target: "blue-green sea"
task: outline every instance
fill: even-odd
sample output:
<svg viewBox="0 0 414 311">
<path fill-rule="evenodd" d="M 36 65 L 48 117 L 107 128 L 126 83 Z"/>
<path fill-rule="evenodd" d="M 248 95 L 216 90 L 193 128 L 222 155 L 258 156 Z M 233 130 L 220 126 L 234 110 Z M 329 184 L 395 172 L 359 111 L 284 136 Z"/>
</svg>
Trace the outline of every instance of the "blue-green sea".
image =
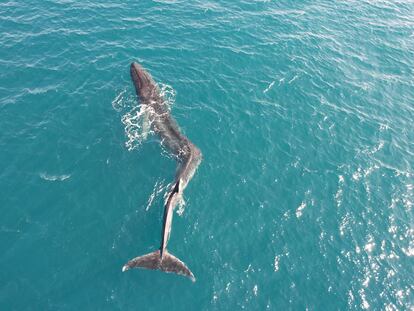
<svg viewBox="0 0 414 311">
<path fill-rule="evenodd" d="M 393 0 L 263 0 L 122 0 L 105 1 L 42 0 L 1 1 L 0 6 L 0 310 L 407 310 L 414 310 L 414 1 Z M 138 61 L 157 81 L 183 133 L 203 152 L 203 161 L 183 194 L 185 201 L 176 209 L 168 250 L 189 266 L 197 279 L 195 283 L 182 276 L 138 269 L 122 272 L 122 266 L 132 258 L 155 250 L 160 246 L 164 196 L 175 175 L 177 162 L 160 144 L 160 137 L 145 132 L 140 108 L 129 73 L 130 62 Z"/>
</svg>

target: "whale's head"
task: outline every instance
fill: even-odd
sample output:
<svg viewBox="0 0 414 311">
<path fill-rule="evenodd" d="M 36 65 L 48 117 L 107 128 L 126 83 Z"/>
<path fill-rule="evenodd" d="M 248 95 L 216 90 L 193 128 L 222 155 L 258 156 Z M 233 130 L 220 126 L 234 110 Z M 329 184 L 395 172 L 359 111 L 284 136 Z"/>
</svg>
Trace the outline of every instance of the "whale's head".
<svg viewBox="0 0 414 311">
<path fill-rule="evenodd" d="M 131 77 L 134 83 L 137 95 L 140 97 L 141 101 L 148 102 L 154 100 L 154 96 L 157 96 L 158 92 L 157 87 L 151 76 L 140 64 L 134 62 L 131 64 L 130 71 Z"/>
</svg>

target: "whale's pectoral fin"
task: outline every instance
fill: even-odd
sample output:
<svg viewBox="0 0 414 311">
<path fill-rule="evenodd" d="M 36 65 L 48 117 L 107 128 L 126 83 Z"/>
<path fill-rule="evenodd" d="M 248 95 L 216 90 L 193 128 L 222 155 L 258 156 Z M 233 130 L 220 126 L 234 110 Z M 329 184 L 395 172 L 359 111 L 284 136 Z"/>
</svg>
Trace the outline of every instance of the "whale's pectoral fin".
<svg viewBox="0 0 414 311">
<path fill-rule="evenodd" d="M 160 256 L 160 252 L 158 249 L 157 251 L 135 258 L 129 261 L 121 270 L 124 271 L 134 268 L 142 268 L 154 270 L 158 269 L 165 272 L 170 273 L 175 273 L 181 275 L 187 276 L 195 283 L 195 278 L 193 274 L 189 268 L 180 260 L 171 254 L 165 251 L 162 258 Z"/>
</svg>

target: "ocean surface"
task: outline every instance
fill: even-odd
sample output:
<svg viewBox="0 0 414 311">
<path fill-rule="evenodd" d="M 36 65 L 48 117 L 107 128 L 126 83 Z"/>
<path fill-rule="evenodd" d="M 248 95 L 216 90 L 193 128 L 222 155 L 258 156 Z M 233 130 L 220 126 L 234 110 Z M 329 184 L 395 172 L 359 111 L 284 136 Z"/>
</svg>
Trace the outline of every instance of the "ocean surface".
<svg viewBox="0 0 414 311">
<path fill-rule="evenodd" d="M 414 310 L 414 1 L 381 0 L 343 1 L 320 0 L 242 1 L 238 0 L 76 1 L 69 0 L 11 1 L 0 1 L 0 310 Z M 130 62 L 138 61 L 154 76 L 183 132 L 203 151 L 203 161 L 185 192 L 185 200 L 176 211 L 168 249 L 187 264 L 198 280 L 194 283 L 183 277 L 157 271 L 133 270 L 122 273 L 121 268 L 130 259 L 157 249 L 160 243 L 164 195 L 175 175 L 176 161 L 160 145 L 159 138 L 146 130 L 129 73 Z"/>
</svg>

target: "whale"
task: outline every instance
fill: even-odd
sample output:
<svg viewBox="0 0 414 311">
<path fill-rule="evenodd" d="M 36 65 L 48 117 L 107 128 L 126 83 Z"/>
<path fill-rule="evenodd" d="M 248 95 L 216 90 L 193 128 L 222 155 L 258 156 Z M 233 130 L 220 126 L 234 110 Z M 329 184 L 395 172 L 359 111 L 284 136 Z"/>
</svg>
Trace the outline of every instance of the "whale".
<svg viewBox="0 0 414 311">
<path fill-rule="evenodd" d="M 129 261 L 123 266 L 122 271 L 126 271 L 135 268 L 141 268 L 161 271 L 185 276 L 189 278 L 194 282 L 196 280 L 192 272 L 185 263 L 176 257 L 167 250 L 167 246 L 171 231 L 174 208 L 182 201 L 183 192 L 189 182 L 192 178 L 202 159 L 202 154 L 199 148 L 192 143 L 181 131 L 176 121 L 172 116 L 168 106 L 161 94 L 159 86 L 155 82 L 149 72 L 144 69 L 139 63 L 133 62 L 130 67 L 130 73 L 136 92 L 140 104 L 146 113 L 151 128 L 160 138 L 162 146 L 177 160 L 177 167 L 175 177 L 167 193 L 164 209 L 161 237 L 161 243 L 159 249 L 148 254 L 137 257 Z"/>
</svg>

